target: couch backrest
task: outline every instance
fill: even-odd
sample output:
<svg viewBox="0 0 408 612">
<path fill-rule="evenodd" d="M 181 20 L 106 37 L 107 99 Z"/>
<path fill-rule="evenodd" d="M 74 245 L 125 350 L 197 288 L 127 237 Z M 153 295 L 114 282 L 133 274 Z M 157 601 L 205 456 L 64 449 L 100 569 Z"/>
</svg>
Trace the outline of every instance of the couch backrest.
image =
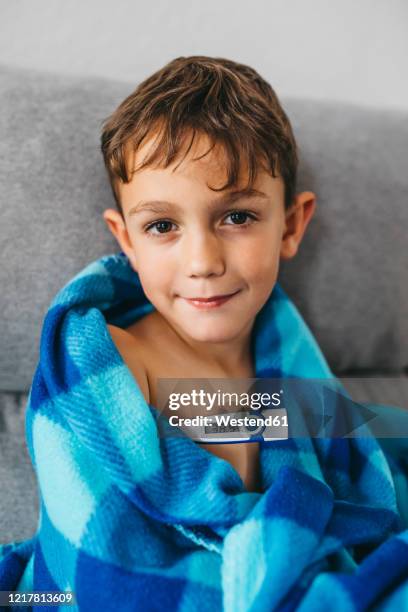
<svg viewBox="0 0 408 612">
<path fill-rule="evenodd" d="M 408 140 L 408 116 L 402 112 L 368 110 L 342 104 L 289 99 L 283 101 L 294 127 L 301 153 L 299 188 L 313 189 L 318 197 L 318 207 L 296 258 L 281 265 L 279 280 L 298 306 L 317 339 L 335 373 L 359 370 L 398 372 L 407 366 L 408 304 L 407 262 L 408 178 L 406 163 Z M 2 264 L 0 271 L 0 390 L 24 391 L 29 388 L 37 362 L 42 322 L 51 299 L 66 282 L 89 262 L 105 254 L 120 251 L 102 219 L 103 209 L 114 206 L 99 148 L 99 135 L 102 122 L 139 81 L 136 74 L 132 84 L 99 79 L 69 77 L 0 66 L 0 157 L 1 218 L 0 249 Z"/>
</svg>

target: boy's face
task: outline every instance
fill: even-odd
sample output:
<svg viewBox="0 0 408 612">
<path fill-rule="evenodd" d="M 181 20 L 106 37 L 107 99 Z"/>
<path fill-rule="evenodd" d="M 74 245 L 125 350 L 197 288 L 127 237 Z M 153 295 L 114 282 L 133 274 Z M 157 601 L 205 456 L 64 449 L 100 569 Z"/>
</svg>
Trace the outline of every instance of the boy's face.
<svg viewBox="0 0 408 612">
<path fill-rule="evenodd" d="M 138 274 L 146 296 L 173 328 L 194 341 L 213 342 L 228 342 L 250 328 L 255 317 L 267 300 L 277 280 L 280 258 L 290 258 L 294 256 L 315 207 L 314 193 L 306 192 L 297 195 L 291 213 L 284 213 L 284 185 L 281 178 L 274 178 L 261 170 L 253 187 L 260 193 L 243 195 L 230 202 L 225 201 L 226 197 L 247 184 L 244 168 L 237 188 L 217 192 L 211 191 L 207 185 L 218 188 L 226 182 L 226 174 L 221 147 L 216 146 L 211 152 L 200 160 L 191 160 L 207 151 L 210 145 L 205 135 L 194 141 L 187 156 L 177 169 L 173 171 L 180 159 L 166 169 L 147 168 L 134 174 L 130 183 L 119 185 L 120 195 L 125 222 L 116 210 L 109 209 L 104 212 L 105 221 Z M 185 298 L 205 298 L 234 293 L 234 296 L 218 307 L 206 309 L 198 308 Z M 153 141 L 149 140 L 132 158 L 131 169 L 143 159 Z"/>
</svg>

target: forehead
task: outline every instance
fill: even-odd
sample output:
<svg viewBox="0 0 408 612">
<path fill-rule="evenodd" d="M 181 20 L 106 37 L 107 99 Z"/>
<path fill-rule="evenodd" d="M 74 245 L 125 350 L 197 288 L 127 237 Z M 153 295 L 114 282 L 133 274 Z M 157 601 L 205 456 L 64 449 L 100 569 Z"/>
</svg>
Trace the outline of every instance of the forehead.
<svg viewBox="0 0 408 612">
<path fill-rule="evenodd" d="M 229 154 L 223 142 L 213 142 L 208 134 L 188 129 L 180 137 L 180 142 L 175 157 L 166 169 L 163 165 L 159 166 L 157 161 L 143 169 L 139 169 L 143 162 L 147 160 L 154 151 L 162 135 L 157 127 L 142 143 L 136 152 L 130 142 L 126 145 L 125 152 L 126 163 L 129 173 L 132 177 L 146 169 L 152 170 L 163 169 L 173 173 L 186 174 L 194 172 L 195 174 L 204 176 L 208 174 L 217 179 L 217 187 L 225 184 L 227 178 L 227 170 L 230 165 Z M 238 181 L 240 188 L 247 184 L 249 173 L 243 151 L 240 147 L 240 159 Z M 265 160 L 259 157 L 258 162 L 259 172 L 266 169 Z"/>
<path fill-rule="evenodd" d="M 167 168 L 155 161 L 153 165 L 140 169 L 140 165 L 151 155 L 157 145 L 160 134 L 153 134 L 135 151 L 130 143 L 126 151 L 126 160 L 131 181 L 120 185 L 121 198 L 123 207 L 127 212 L 139 200 L 170 199 L 184 201 L 187 193 L 190 197 L 202 195 L 206 202 L 226 199 L 226 194 L 242 191 L 243 197 L 248 186 L 249 173 L 244 154 L 241 154 L 238 179 L 234 185 L 217 193 L 213 190 L 222 188 L 228 180 L 228 171 L 229 161 L 225 147 L 220 143 L 213 143 L 207 134 L 196 133 L 192 141 L 192 131 L 184 135 L 177 155 Z M 248 191 L 250 195 L 257 191 L 261 193 L 274 193 L 274 198 L 283 196 L 283 183 L 281 179 L 274 178 L 265 169 L 263 160 L 259 160 L 256 178 L 252 185 L 252 193 Z"/>
</svg>

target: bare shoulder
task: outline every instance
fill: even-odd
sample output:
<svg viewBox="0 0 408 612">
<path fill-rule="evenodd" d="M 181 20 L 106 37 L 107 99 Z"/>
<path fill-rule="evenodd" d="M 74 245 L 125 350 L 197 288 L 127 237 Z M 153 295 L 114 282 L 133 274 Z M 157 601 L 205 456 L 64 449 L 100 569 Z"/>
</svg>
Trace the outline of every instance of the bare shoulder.
<svg viewBox="0 0 408 612">
<path fill-rule="evenodd" d="M 123 360 L 135 378 L 148 404 L 150 401 L 150 393 L 146 368 L 142 358 L 143 353 L 141 344 L 135 335 L 130 333 L 126 330 L 107 323 L 107 327 L 114 343 Z"/>
</svg>

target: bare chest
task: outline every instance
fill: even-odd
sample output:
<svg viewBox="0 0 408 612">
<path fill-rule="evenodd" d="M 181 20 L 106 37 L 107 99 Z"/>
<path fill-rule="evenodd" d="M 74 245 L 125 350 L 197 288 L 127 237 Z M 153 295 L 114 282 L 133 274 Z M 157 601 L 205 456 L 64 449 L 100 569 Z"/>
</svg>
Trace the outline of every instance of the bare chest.
<svg viewBox="0 0 408 612">
<path fill-rule="evenodd" d="M 152 329 L 145 337 L 145 329 L 139 324 L 128 329 L 138 340 L 148 381 L 150 400 L 151 405 L 158 407 L 158 378 L 226 378 L 217 368 L 205 367 L 174 347 L 169 347 L 164 338 L 159 342 L 160 336 L 154 334 Z M 229 462 L 239 474 L 248 491 L 254 491 L 261 492 L 260 462 L 259 455 L 259 443 L 243 443 L 233 444 L 200 444 L 201 448 Z M 233 375 L 237 378 L 253 378 L 255 375 L 252 366 L 243 367 Z M 156 342 L 144 342 L 144 337 L 156 338 Z"/>
</svg>

